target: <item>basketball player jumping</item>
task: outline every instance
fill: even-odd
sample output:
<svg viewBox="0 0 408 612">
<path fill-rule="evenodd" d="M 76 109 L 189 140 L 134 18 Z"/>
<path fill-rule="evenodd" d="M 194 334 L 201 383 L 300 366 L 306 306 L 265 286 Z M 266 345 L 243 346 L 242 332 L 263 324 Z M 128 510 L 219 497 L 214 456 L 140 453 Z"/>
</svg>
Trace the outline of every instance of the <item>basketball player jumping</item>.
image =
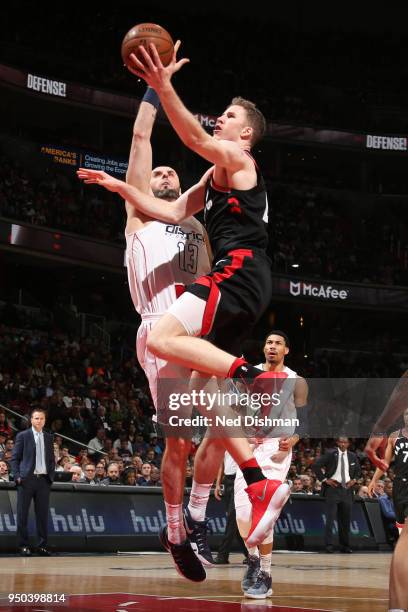
<svg viewBox="0 0 408 612">
<path fill-rule="evenodd" d="M 384 453 L 392 443 L 392 439 L 388 443 L 385 432 L 403 413 L 405 424 L 404 431 L 408 430 L 406 416 L 408 401 L 408 369 L 399 380 L 388 401 L 384 410 L 378 419 L 373 429 L 373 433 L 367 443 L 365 450 L 372 463 L 383 472 L 388 471 L 389 463 L 385 460 Z M 394 551 L 390 569 L 389 593 L 390 603 L 389 612 L 406 612 L 408 608 L 408 591 L 406 587 L 406 577 L 408 573 L 408 521 L 405 514 L 402 530 Z M 401 484 L 396 487 L 401 493 Z"/>
<path fill-rule="evenodd" d="M 137 334 L 137 357 L 147 376 L 152 397 L 158 415 L 167 408 L 165 398 L 159 396 L 158 381 L 163 378 L 171 380 L 190 378 L 190 370 L 162 359 L 152 354 L 147 346 L 147 337 L 153 326 L 174 302 L 179 292 L 197 277 L 209 271 L 209 260 L 205 243 L 205 230 L 197 220 L 191 217 L 176 225 L 159 222 L 141 213 L 126 202 L 127 219 L 126 232 L 126 258 L 130 293 L 136 310 L 141 315 L 142 321 Z M 210 564 L 213 560 L 205 537 L 206 521 L 194 521 L 194 508 L 189 516 L 189 538 L 187 538 L 183 517 L 183 503 L 186 463 L 192 443 L 187 439 L 172 435 L 166 439 L 166 446 L 162 463 L 161 474 L 167 521 L 168 546 L 180 574 L 191 580 L 198 581 L 205 579 L 205 572 L 199 559 Z M 180 183 L 176 173 L 171 167 L 161 166 L 152 170 L 152 151 L 150 137 L 159 105 L 158 95 L 149 87 L 140 105 L 135 121 L 126 182 L 146 193 L 151 193 L 162 201 L 162 206 L 177 199 L 180 194 Z M 198 541 L 198 560 L 191 547 L 191 540 Z M 195 488 L 193 483 L 193 501 Z M 198 462 L 195 470 L 199 470 Z"/>
<path fill-rule="evenodd" d="M 117 193 L 142 213 L 168 223 L 178 223 L 205 207 L 205 220 L 215 261 L 211 271 L 190 285 L 155 325 L 148 337 L 147 346 L 156 356 L 209 375 L 241 379 L 250 390 L 258 388 L 271 376 L 232 354 L 241 353 L 242 342 L 268 305 L 271 297 L 270 262 L 266 255 L 268 205 L 263 179 L 249 151 L 264 134 L 266 120 L 253 103 L 237 97 L 217 120 L 213 136 L 209 136 L 183 104 L 172 86 L 171 77 L 180 65 L 174 56 L 168 67 L 163 67 L 156 50 L 152 45 L 153 60 L 144 49 L 144 65 L 133 55 L 135 72 L 157 91 L 166 114 L 182 141 L 194 151 L 214 164 L 198 183 L 166 207 L 161 206 L 159 201 L 136 188 L 99 171 L 80 169 L 77 176 L 89 184 L 95 183 Z M 280 480 L 270 480 L 265 477 L 246 439 L 224 435 L 223 444 L 241 468 L 252 505 L 252 523 L 247 540 L 249 546 L 257 545 L 265 539 L 289 494 L 289 487 Z M 220 461 L 217 456 L 216 473 Z"/>
<path fill-rule="evenodd" d="M 290 349 L 289 339 L 285 332 L 278 330 L 273 330 L 266 337 L 264 347 L 265 362 L 255 366 L 263 371 L 273 372 L 276 377 L 277 388 L 280 392 L 281 402 L 276 408 L 271 410 L 270 417 L 294 421 L 297 417 L 297 410 L 301 408 L 305 411 L 308 395 L 308 386 L 306 380 L 285 365 L 284 360 Z M 258 461 L 264 474 L 269 478 L 285 481 L 291 464 L 292 449 L 299 439 L 299 435 L 295 431 L 295 425 L 280 430 L 276 428 L 267 428 L 263 431 L 256 434 L 252 441 L 254 445 L 254 456 Z M 272 595 L 272 580 L 271 573 L 273 538 L 273 528 L 270 533 L 260 545 L 251 547 L 247 545 L 248 551 L 248 565 L 241 584 L 243 590 L 246 597 L 254 599 L 263 599 Z M 241 536 L 245 540 L 250 529 L 251 521 L 251 504 L 245 489 L 245 483 L 241 470 L 238 470 L 235 478 L 234 491 L 237 523 Z"/>
</svg>

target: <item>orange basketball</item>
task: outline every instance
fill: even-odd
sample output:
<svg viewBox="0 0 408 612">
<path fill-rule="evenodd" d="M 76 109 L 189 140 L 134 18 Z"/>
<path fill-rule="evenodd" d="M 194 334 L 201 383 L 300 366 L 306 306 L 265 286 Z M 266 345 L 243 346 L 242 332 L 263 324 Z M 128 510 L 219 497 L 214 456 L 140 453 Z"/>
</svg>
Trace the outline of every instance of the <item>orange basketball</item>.
<svg viewBox="0 0 408 612">
<path fill-rule="evenodd" d="M 171 60 L 174 49 L 174 44 L 171 36 L 166 30 L 157 24 L 149 23 L 144 23 L 133 26 L 127 33 L 122 41 L 121 50 L 121 54 L 124 64 L 129 67 L 129 54 L 134 53 L 143 63 L 143 58 L 138 47 L 142 44 L 149 54 L 150 52 L 149 44 L 153 43 L 156 47 L 163 65 L 167 66 Z"/>
</svg>

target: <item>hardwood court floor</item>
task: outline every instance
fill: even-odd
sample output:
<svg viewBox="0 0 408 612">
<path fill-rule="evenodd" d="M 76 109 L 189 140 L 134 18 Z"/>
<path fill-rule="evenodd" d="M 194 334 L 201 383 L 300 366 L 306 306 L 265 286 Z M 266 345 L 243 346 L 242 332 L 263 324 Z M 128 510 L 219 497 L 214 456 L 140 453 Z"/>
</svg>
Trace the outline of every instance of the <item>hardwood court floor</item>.
<svg viewBox="0 0 408 612">
<path fill-rule="evenodd" d="M 354 612 L 383 612 L 387 610 L 388 576 L 391 555 L 386 553 L 341 555 L 286 553 L 273 553 L 273 597 L 266 600 L 250 600 L 242 597 L 240 582 L 245 566 L 241 565 L 242 555 L 231 555 L 229 565 L 207 569 L 207 579 L 204 583 L 194 584 L 183 579 L 176 572 L 168 554 L 146 553 L 104 556 L 64 556 L 21 558 L 12 556 L 0 558 L 0 610 L 37 610 L 51 612 L 63 609 L 111 611 L 128 610 L 141 612 L 157 610 L 176 611 L 234 612 L 238 610 L 246 612 L 285 612 L 307 610 Z M 71 597 L 69 603 L 16 606 L 7 603 L 8 593 L 63 593 L 68 596 L 90 594 L 84 598 Z"/>
</svg>

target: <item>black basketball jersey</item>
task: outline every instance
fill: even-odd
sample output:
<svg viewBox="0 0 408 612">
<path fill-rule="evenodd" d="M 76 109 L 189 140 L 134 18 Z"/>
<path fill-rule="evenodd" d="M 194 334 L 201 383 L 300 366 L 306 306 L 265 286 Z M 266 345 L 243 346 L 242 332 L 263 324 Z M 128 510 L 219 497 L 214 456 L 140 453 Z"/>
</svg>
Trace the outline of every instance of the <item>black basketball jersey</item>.
<svg viewBox="0 0 408 612">
<path fill-rule="evenodd" d="M 402 430 L 400 430 L 395 445 L 394 449 L 394 453 L 395 457 L 393 467 L 396 478 L 408 478 L 408 438 L 402 435 Z"/>
<path fill-rule="evenodd" d="M 250 190 L 225 189 L 216 185 L 211 176 L 207 183 L 204 214 L 204 221 L 208 234 L 212 250 L 215 258 L 226 254 L 230 251 L 236 249 L 249 249 L 266 250 L 268 239 L 267 227 L 268 219 L 268 203 L 266 190 L 263 178 L 255 162 L 257 177 L 257 185 Z"/>
</svg>

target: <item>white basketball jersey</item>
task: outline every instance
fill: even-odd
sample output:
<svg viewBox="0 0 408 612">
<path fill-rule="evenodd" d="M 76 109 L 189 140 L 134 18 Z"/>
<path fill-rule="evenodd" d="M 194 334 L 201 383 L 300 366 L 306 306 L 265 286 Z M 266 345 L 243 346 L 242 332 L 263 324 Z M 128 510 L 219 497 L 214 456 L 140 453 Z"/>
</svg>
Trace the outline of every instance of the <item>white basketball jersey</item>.
<svg viewBox="0 0 408 612">
<path fill-rule="evenodd" d="M 129 288 L 134 306 L 139 314 L 162 314 L 174 303 L 179 294 L 177 287 L 191 284 L 196 278 L 209 272 L 210 268 L 209 260 L 204 239 L 204 231 L 202 225 L 195 219 L 191 217 L 176 225 L 155 221 L 148 223 L 140 230 L 126 234 L 126 263 L 128 274 Z"/>
<path fill-rule="evenodd" d="M 271 417 L 278 419 L 291 419 L 292 421 L 297 418 L 297 414 L 294 397 L 295 380 L 290 380 L 287 385 L 283 384 L 280 393 L 280 404 L 274 408 Z M 297 379 L 297 373 L 284 365 L 283 372 L 287 374 L 287 379 Z M 291 427 L 284 427 L 282 433 L 286 435 L 293 435 L 295 430 L 295 426 Z M 280 433 L 280 429 L 279 426 L 273 429 L 274 436 L 278 436 Z M 258 369 L 263 370 L 263 363 L 256 365 Z"/>
</svg>

